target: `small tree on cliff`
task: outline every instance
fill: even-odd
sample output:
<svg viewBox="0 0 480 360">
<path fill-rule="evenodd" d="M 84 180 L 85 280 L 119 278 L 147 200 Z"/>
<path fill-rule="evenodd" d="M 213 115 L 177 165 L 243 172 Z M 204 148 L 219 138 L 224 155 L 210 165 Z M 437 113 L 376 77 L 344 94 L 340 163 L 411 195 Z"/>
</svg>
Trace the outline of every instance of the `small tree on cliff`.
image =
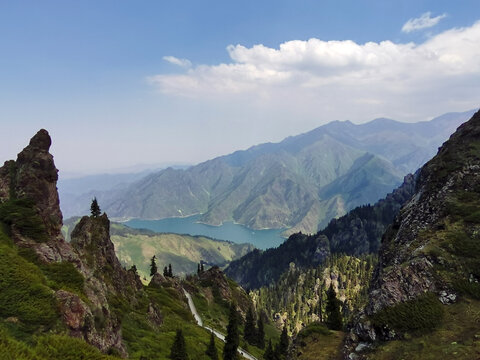
<svg viewBox="0 0 480 360">
<path fill-rule="evenodd" d="M 157 273 L 158 269 L 156 263 L 156 257 L 154 254 L 152 258 L 151 257 L 150 272 L 150 276 L 154 276 Z"/>
<path fill-rule="evenodd" d="M 100 208 L 97 201 L 96 197 L 93 198 L 91 205 L 91 216 L 96 217 L 100 216 L 101 212 Z"/>
<path fill-rule="evenodd" d="M 333 284 L 331 283 L 328 291 L 327 292 L 327 296 L 326 313 L 327 317 L 326 324 L 329 329 L 334 330 L 342 330 L 343 325 L 342 322 L 342 316 L 340 310 L 340 301 L 336 298 L 336 293 L 333 287 Z"/>
</svg>

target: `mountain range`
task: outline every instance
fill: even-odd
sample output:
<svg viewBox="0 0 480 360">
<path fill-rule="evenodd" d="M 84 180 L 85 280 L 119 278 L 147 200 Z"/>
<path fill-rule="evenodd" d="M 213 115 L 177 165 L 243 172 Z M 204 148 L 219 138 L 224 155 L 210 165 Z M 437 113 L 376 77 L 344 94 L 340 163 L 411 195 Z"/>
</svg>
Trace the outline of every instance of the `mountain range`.
<svg viewBox="0 0 480 360">
<path fill-rule="evenodd" d="M 140 218 L 153 219 L 201 214 L 200 221 L 214 225 L 219 225 L 226 221 L 234 221 L 253 229 L 272 228 L 287 228 L 286 235 L 299 231 L 313 233 L 327 225 L 330 219 L 340 216 L 357 206 L 377 201 L 398 186 L 406 173 L 414 171 L 430 158 L 441 144 L 458 126 L 472 115 L 473 111 L 461 113 L 449 113 L 427 122 L 403 123 L 387 119 L 377 119 L 366 124 L 356 125 L 348 121 L 335 121 L 303 134 L 287 138 L 281 142 L 261 144 L 242 151 L 219 157 L 185 169 L 170 168 L 150 174 L 114 191 L 90 191 L 84 197 L 84 210 L 76 210 L 76 214 L 65 211 L 66 217 L 87 212 L 89 202 L 93 196 L 97 196 L 110 216 L 116 219 Z M 61 198 L 62 208 L 72 209 L 68 198 Z"/>
</svg>

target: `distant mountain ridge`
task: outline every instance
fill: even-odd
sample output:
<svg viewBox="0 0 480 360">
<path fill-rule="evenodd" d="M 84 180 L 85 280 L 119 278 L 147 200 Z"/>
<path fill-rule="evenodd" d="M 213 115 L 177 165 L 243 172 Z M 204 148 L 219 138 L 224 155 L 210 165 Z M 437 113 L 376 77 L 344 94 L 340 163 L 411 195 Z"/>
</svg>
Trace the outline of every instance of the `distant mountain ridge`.
<svg viewBox="0 0 480 360">
<path fill-rule="evenodd" d="M 113 217 L 119 219 L 132 218 L 155 219 L 196 214 L 202 214 L 201 220 L 207 224 L 218 225 L 226 221 L 234 221 L 254 229 L 269 228 L 290 228 L 288 234 L 300 231 L 312 234 L 327 224 L 330 219 L 340 216 L 356 206 L 377 201 L 400 184 L 403 175 L 416 170 L 435 153 L 437 148 L 459 125 L 470 117 L 473 111 L 468 112 L 445 114 L 431 121 L 409 124 L 386 119 L 378 119 L 362 125 L 355 125 L 348 121 L 343 122 L 335 121 L 306 133 L 287 138 L 280 143 L 267 143 L 210 160 L 184 170 L 170 168 L 147 176 L 118 191 L 107 194 L 99 192 L 105 210 Z"/>
</svg>

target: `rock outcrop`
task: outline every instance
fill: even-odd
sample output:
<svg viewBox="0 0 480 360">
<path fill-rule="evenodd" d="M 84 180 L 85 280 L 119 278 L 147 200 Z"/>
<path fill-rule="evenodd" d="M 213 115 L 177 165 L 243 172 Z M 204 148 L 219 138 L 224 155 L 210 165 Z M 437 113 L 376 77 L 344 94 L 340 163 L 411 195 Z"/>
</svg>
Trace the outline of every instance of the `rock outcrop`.
<svg viewBox="0 0 480 360">
<path fill-rule="evenodd" d="M 439 150 L 438 154 L 424 166 L 420 171 L 414 196 L 402 209 L 392 225 L 388 228 L 383 237 L 378 265 L 375 271 L 369 294 L 369 303 L 364 313 L 357 322 L 350 336 L 350 342 L 354 344 L 363 341 L 389 340 L 402 337 L 402 333 L 385 324 L 381 328 L 370 321 L 380 313 L 401 304 L 415 302 L 429 294 L 443 304 L 449 304 L 455 302 L 462 287 L 458 284 L 470 284 L 478 272 L 480 216 L 476 216 L 480 210 L 480 110 L 466 123 L 461 126 Z M 417 320 L 412 318 L 412 324 Z"/>
<path fill-rule="evenodd" d="M 51 140 L 48 131 L 41 129 L 31 140 L 28 146 L 19 153 L 16 161 L 8 161 L 0 169 L 0 204 L 4 203 L 26 212 L 32 222 L 38 228 L 34 234 L 42 236 L 30 236 L 31 231 L 22 231 L 22 224 L 13 219 L 10 224 L 12 237 L 17 246 L 34 250 L 40 262 L 47 264 L 66 261 L 72 263 L 85 280 L 83 291 L 86 298 L 76 293 L 64 290 L 57 290 L 55 294 L 59 311 L 65 325 L 72 336 L 80 337 L 105 352 L 114 351 L 123 356 L 127 356 L 126 348 L 122 341 L 121 321 L 108 303 L 111 298 L 118 297 L 129 303 L 133 304 L 142 296 L 143 286 L 136 272 L 131 270 L 127 271 L 122 267 L 115 254 L 114 246 L 110 239 L 108 218 L 105 214 L 99 217 L 84 217 L 72 233 L 72 243 L 67 243 L 61 234 L 62 220 L 57 189 L 58 170 L 49 151 Z M 152 304 L 149 310 L 152 321 L 159 323 L 160 316 Z M 25 220 L 19 216 L 20 221 Z"/>
</svg>

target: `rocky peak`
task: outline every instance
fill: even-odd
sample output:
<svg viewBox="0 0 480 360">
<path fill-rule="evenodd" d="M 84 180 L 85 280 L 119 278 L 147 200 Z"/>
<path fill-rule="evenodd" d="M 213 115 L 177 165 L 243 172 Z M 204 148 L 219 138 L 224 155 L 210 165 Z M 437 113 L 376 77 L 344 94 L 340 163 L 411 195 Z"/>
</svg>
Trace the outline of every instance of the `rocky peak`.
<svg viewBox="0 0 480 360">
<path fill-rule="evenodd" d="M 36 209 L 44 224 L 48 235 L 51 237 L 56 237 L 61 236 L 62 216 L 59 205 L 59 199 L 56 185 L 58 178 L 58 171 L 55 166 L 53 156 L 48 152 L 51 144 L 51 139 L 47 131 L 42 129 L 31 139 L 29 145 L 22 150 L 18 155 L 16 161 L 8 161 L 0 170 L 0 196 L 5 200 L 13 192 L 16 198 L 25 198 L 32 201 L 35 205 Z"/>
<path fill-rule="evenodd" d="M 71 244 L 89 268 L 94 272 L 108 279 L 107 283 L 112 285 L 115 292 L 126 296 L 128 285 L 137 290 L 141 290 L 143 286 L 138 275 L 131 271 L 125 270 L 120 263 L 115 253 L 114 245 L 110 238 L 110 221 L 105 213 L 99 217 L 88 216 L 84 216 L 76 226 L 71 235 Z"/>
<path fill-rule="evenodd" d="M 40 129 L 31 139 L 29 143 L 29 147 L 35 150 L 40 151 L 48 152 L 52 142 L 50 137 L 48 131 L 44 129 Z"/>
<path fill-rule="evenodd" d="M 121 321 L 109 304 L 109 299 L 118 297 L 134 305 L 143 295 L 143 286 L 136 271 L 128 271 L 123 268 L 115 255 L 114 246 L 110 239 L 109 228 L 110 222 L 105 214 L 98 217 L 83 217 L 72 233 L 72 243 L 65 242 L 61 233 L 62 220 L 56 183 L 58 179 L 58 172 L 50 153 L 51 139 L 47 131 L 42 129 L 31 139 L 29 144 L 19 153 L 16 161 L 8 161 L 0 169 L 0 204 L 11 207 L 13 212 L 19 212 L 19 221 L 25 223 L 25 215 L 31 217 L 32 222 L 27 227 L 33 224 L 42 232 L 42 238 L 33 237 L 14 221 L 9 224 L 13 240 L 19 246 L 33 249 L 42 263 L 50 263 L 66 261 L 72 263 L 85 279 L 83 292 L 86 298 L 76 293 L 62 289 L 55 292 L 59 313 L 71 336 L 79 337 L 105 352 L 113 350 L 126 357 L 127 353 L 122 338 Z M 148 313 L 156 314 L 152 305 Z M 151 317 L 158 322 L 159 316 Z M 96 319 L 102 319 L 101 323 L 97 323 Z"/>
</svg>

